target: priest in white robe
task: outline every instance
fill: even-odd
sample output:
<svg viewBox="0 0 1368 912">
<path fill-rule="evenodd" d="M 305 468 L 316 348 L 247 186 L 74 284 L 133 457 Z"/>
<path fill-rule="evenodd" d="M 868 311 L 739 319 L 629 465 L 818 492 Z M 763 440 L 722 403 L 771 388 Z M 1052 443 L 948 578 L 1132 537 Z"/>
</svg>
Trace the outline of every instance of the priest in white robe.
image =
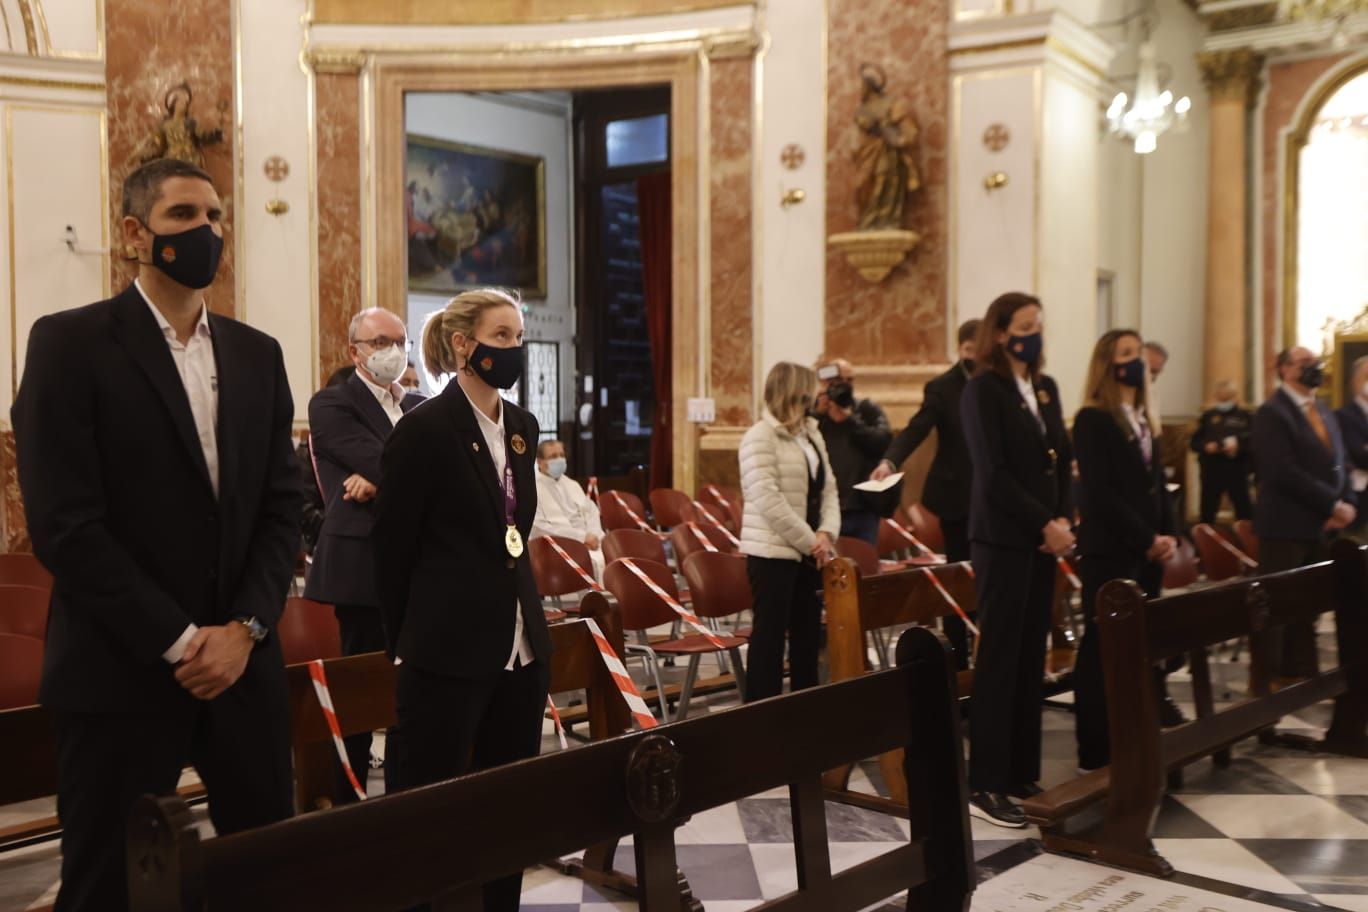
<svg viewBox="0 0 1368 912">
<path fill-rule="evenodd" d="M 564 444 L 557 440 L 546 440 L 539 444 L 537 452 L 537 473 L 538 503 L 531 534 L 532 538 L 547 535 L 569 538 L 582 542 L 588 547 L 593 566 L 589 568 L 597 581 L 602 581 L 604 565 L 602 542 L 604 534 L 597 505 L 587 497 L 580 484 L 566 475 L 567 463 Z"/>
</svg>

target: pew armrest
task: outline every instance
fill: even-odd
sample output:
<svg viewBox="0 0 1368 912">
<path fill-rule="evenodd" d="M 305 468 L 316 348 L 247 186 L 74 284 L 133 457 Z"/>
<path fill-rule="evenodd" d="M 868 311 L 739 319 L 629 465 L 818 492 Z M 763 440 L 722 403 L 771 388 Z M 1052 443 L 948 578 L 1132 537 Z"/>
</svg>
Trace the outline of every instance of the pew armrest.
<svg viewBox="0 0 1368 912">
<path fill-rule="evenodd" d="M 1054 826 L 1071 816 L 1105 797 L 1108 793 L 1110 785 L 1110 767 L 1104 767 L 1050 789 L 1022 803 L 1021 808 L 1030 822 L 1043 828 Z"/>
</svg>

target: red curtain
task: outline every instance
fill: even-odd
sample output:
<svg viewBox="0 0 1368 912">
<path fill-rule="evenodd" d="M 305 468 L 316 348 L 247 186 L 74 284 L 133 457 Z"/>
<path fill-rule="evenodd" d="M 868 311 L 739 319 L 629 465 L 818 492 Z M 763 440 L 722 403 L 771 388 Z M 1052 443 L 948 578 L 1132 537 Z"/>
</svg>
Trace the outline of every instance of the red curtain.
<svg viewBox="0 0 1368 912">
<path fill-rule="evenodd" d="M 672 435 L 671 426 L 672 398 L 672 231 L 671 173 L 665 172 L 639 177 L 637 184 L 642 272 L 647 321 L 651 352 L 655 402 L 649 473 L 651 489 L 672 487 Z"/>
</svg>

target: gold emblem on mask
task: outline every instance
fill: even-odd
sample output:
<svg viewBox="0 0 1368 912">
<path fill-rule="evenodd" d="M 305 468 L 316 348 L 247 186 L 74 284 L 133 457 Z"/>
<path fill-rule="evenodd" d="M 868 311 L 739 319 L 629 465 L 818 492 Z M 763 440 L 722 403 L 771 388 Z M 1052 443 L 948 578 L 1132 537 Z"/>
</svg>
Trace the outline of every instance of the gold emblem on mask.
<svg viewBox="0 0 1368 912">
<path fill-rule="evenodd" d="M 176 259 L 176 253 L 175 248 L 169 245 L 163 248 L 162 255 L 163 260 L 168 263 L 173 263 Z"/>
</svg>

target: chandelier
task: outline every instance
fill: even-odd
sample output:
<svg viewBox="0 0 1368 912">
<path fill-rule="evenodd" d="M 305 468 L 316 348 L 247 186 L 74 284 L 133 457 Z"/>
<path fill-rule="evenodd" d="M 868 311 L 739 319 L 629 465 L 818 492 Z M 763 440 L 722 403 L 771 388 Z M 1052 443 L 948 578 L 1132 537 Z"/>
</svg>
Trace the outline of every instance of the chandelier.
<svg viewBox="0 0 1368 912">
<path fill-rule="evenodd" d="M 1192 102 L 1186 95 L 1175 100 L 1172 92 L 1167 89 L 1160 92 L 1154 44 L 1147 33 L 1139 45 L 1136 83 L 1133 97 L 1119 91 L 1105 113 L 1111 133 L 1133 140 L 1134 151 L 1139 154 L 1147 154 L 1156 150 L 1158 137 L 1171 128 L 1184 125 Z M 1363 0 L 1332 0 L 1332 2 L 1363 2 Z"/>
</svg>

